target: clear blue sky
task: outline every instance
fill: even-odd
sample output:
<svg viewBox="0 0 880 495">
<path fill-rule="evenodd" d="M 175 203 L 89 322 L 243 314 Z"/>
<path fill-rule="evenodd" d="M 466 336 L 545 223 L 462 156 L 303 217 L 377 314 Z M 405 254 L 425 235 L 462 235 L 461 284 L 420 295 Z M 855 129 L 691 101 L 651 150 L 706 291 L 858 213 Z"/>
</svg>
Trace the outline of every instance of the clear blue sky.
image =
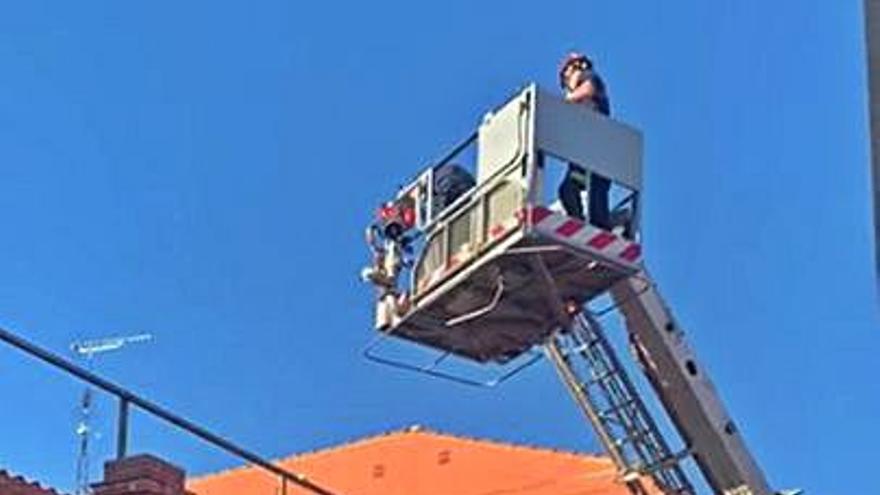
<svg viewBox="0 0 880 495">
<path fill-rule="evenodd" d="M 880 331 L 872 271 L 861 1 L 613 2 L 352 2 L 348 5 L 267 0 L 260 2 L 16 2 L 0 6 L 0 324 L 60 353 L 76 338 L 151 331 L 155 341 L 100 360 L 98 371 L 265 454 L 278 457 L 416 423 L 459 434 L 578 450 L 597 450 L 596 442 L 546 363 L 496 391 L 477 391 L 377 367 L 358 357 L 371 335 L 371 292 L 355 275 L 368 257 L 361 233 L 375 206 L 414 172 L 472 130 L 482 113 L 526 80 L 553 85 L 558 57 L 572 46 L 591 52 L 610 86 L 615 114 L 646 133 L 645 253 L 649 265 L 774 486 L 802 486 L 814 494 L 862 493 L 876 462 L 880 393 L 875 366 L 880 355 Z M 68 490 L 73 482 L 77 383 L 7 348 L 0 348 L 0 465 Z M 154 451 L 198 474 L 234 466 L 238 461 L 139 414 L 134 420 L 133 449 Z M 114 404 L 99 402 L 97 461 L 112 452 Z"/>
</svg>

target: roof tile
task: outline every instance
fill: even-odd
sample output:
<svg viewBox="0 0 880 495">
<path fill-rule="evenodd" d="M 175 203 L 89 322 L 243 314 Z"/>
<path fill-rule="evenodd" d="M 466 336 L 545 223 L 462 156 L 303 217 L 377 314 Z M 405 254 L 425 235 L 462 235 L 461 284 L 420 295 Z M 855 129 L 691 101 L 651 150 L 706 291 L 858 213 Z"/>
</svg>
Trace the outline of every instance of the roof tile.
<svg viewBox="0 0 880 495">
<path fill-rule="evenodd" d="M 417 426 L 382 434 L 319 450 L 276 460 L 277 464 L 291 471 L 306 474 L 308 479 L 331 490 L 347 495 L 535 495 L 566 494 L 591 495 L 627 495 L 627 489 L 617 482 L 617 472 L 612 462 L 606 457 L 518 445 L 494 441 L 444 434 Z M 278 495 L 282 493 L 280 479 L 254 467 L 246 466 L 219 473 L 191 479 L 187 488 L 199 495 Z M 299 495 L 307 492 L 292 486 L 287 488 L 287 495 Z"/>
</svg>

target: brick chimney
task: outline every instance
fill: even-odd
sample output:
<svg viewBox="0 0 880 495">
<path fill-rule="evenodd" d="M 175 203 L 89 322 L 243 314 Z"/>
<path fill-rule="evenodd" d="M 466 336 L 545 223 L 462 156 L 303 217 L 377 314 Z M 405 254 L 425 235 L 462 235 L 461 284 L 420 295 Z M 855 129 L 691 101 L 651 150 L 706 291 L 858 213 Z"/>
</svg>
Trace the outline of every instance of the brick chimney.
<svg viewBox="0 0 880 495">
<path fill-rule="evenodd" d="M 154 456 L 147 454 L 143 454 L 112 461 L 106 462 L 104 468 L 104 480 L 93 485 L 94 495 L 187 495 L 184 486 L 185 472 L 181 469 Z"/>
</svg>

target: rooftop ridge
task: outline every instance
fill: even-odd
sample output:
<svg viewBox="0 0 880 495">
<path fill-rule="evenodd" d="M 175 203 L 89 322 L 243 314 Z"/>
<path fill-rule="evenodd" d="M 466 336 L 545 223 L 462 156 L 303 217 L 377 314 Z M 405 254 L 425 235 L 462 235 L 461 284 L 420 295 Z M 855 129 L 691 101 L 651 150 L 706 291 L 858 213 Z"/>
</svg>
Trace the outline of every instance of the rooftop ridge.
<svg viewBox="0 0 880 495">
<path fill-rule="evenodd" d="M 375 441 L 408 435 L 422 434 L 461 440 L 473 443 L 488 444 L 492 446 L 532 452 L 542 452 L 604 463 L 611 462 L 605 455 L 584 452 L 523 444 L 518 444 L 507 441 L 464 435 L 454 434 L 416 424 L 386 431 L 364 437 L 360 437 L 347 442 L 271 459 L 272 464 L 281 465 L 298 460 L 310 459 L 320 456 L 360 447 Z M 229 476 L 256 467 L 250 464 L 246 464 L 217 472 L 204 474 L 187 479 L 187 484 L 203 482 L 212 479 Z"/>
<path fill-rule="evenodd" d="M 355 446 L 375 439 L 382 438 L 398 433 L 402 433 L 415 428 L 421 428 L 417 425 L 408 427 L 379 433 L 367 437 L 363 437 L 344 443 L 302 452 L 281 457 L 271 458 L 270 462 L 276 465 L 304 457 L 324 454 L 337 451 L 347 447 Z M 208 473 L 190 478 L 186 480 L 187 485 L 208 480 L 230 476 L 242 471 L 250 470 L 257 466 L 249 463 L 212 473 Z"/>
</svg>

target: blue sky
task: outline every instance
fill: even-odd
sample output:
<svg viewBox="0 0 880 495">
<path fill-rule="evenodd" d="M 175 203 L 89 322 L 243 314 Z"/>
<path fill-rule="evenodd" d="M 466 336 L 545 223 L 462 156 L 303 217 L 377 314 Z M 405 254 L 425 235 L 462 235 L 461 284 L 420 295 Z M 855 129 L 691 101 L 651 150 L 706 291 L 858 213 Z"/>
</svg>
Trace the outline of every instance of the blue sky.
<svg viewBox="0 0 880 495">
<path fill-rule="evenodd" d="M 802 486 L 814 494 L 860 492 L 876 458 L 880 391 L 874 367 L 880 348 L 873 275 L 861 1 L 613 2 L 383 2 L 305 5 L 269 0 L 261 2 L 24 2 L 0 6 L 0 324 L 60 353 L 78 338 L 151 331 L 155 341 L 101 359 L 98 371 L 270 457 L 313 449 L 416 423 L 458 434 L 585 451 L 598 450 L 596 442 L 546 362 L 498 390 L 472 390 L 365 363 L 358 353 L 371 336 L 371 291 L 356 279 L 368 257 L 361 233 L 378 201 L 475 127 L 482 113 L 527 80 L 553 87 L 558 57 L 573 46 L 590 52 L 609 85 L 616 116 L 645 132 L 644 234 L 647 263 L 771 481 L 778 487 Z M 68 490 L 73 482 L 77 383 L 7 348 L 0 348 L 0 465 Z M 132 448 L 162 454 L 195 474 L 228 468 L 238 461 L 142 415 L 135 415 Z M 95 465 L 113 450 L 113 405 L 105 398 L 99 404 Z"/>
</svg>

